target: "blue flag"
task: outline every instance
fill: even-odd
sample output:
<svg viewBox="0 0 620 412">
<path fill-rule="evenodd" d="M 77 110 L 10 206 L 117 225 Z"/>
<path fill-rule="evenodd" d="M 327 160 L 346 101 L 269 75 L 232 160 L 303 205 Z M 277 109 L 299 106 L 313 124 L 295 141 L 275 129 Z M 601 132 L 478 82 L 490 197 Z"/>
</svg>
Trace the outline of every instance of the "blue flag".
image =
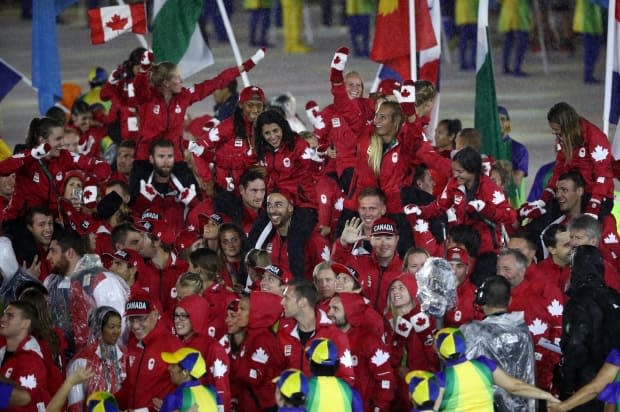
<svg viewBox="0 0 620 412">
<path fill-rule="evenodd" d="M 8 94 L 17 83 L 21 80 L 22 76 L 6 63 L 4 60 L 0 59 L 0 102 Z"/>
<path fill-rule="evenodd" d="M 42 115 L 62 97 L 61 90 L 60 64 L 56 36 L 56 17 L 68 7 L 77 2 L 77 0 L 33 0 L 32 43 L 32 82 L 34 87 L 38 89 L 39 110 Z"/>
</svg>

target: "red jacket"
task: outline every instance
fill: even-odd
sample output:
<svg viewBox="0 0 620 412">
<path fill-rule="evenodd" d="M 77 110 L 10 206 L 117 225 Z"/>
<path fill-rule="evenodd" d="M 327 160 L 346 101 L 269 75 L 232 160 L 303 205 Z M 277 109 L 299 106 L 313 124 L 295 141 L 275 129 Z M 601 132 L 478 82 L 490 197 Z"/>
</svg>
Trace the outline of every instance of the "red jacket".
<svg viewBox="0 0 620 412">
<path fill-rule="evenodd" d="M 338 295 L 341 299 L 350 328 L 346 333 L 350 341 L 353 360 L 353 366 L 356 378 L 355 383 L 355 388 L 360 393 L 368 411 L 390 411 L 390 403 L 394 396 L 396 381 L 390 360 L 390 349 L 383 340 L 382 325 L 378 331 L 372 319 L 377 319 L 382 324 L 381 317 L 369 306 L 365 302 L 361 295 L 353 293 L 342 293 Z"/>
<path fill-rule="evenodd" d="M 315 170 L 314 161 L 309 158 L 311 149 L 306 142 L 300 138 L 295 138 L 294 142 L 294 146 L 291 150 L 285 145 L 280 146 L 276 151 L 267 150 L 260 162 L 267 168 L 267 185 L 268 193 L 272 191 L 276 188 L 286 191 L 292 194 L 295 207 L 301 207 L 316 208 L 316 197 L 312 189 L 309 185 L 314 181 L 316 177 L 313 172 Z"/>
<path fill-rule="evenodd" d="M 44 407 L 50 401 L 51 395 L 48 391 L 51 384 L 47 382 L 47 370 L 42 349 L 38 341 L 32 336 L 28 334 L 19 344 L 12 356 L 5 358 L 7 349 L 5 342 L 0 349 L 0 375 L 15 382 L 23 388 L 28 391 L 31 397 L 31 402 L 27 405 L 23 407 L 10 407 L 5 410 L 12 412 L 37 412 L 40 406 Z"/>
<path fill-rule="evenodd" d="M 138 342 L 134 336 L 130 337 L 128 348 L 128 361 L 127 377 L 121 390 L 117 395 L 118 402 L 122 409 L 131 409 L 148 408 L 152 412 L 156 411 L 152 399 L 157 398 L 162 399 L 175 388 L 169 379 L 168 366 L 161 358 L 161 352 L 174 352 L 182 347 L 181 341 L 174 336 L 160 319 L 153 330 L 144 338 L 143 342 Z"/>
<path fill-rule="evenodd" d="M 281 349 L 284 355 L 286 368 L 295 368 L 303 371 L 305 375 L 310 376 L 310 365 L 305 353 L 312 340 L 318 338 L 326 338 L 331 340 L 337 347 L 340 358 L 340 365 L 335 375 L 345 380 L 349 385 L 354 386 L 355 382 L 355 373 L 353 367 L 353 362 L 350 343 L 346 334 L 341 331 L 329 320 L 324 312 L 319 311 L 315 313 L 316 320 L 314 334 L 303 346 L 299 338 L 297 322 L 293 319 L 290 319 L 280 322 L 280 327 L 277 334 Z"/>
<path fill-rule="evenodd" d="M 369 255 L 351 255 L 351 244 L 345 248 L 340 241 L 336 241 L 332 255 L 332 260 L 338 262 L 342 262 L 347 265 L 354 267 L 360 274 L 360 281 L 362 286 L 363 294 L 370 300 L 371 304 L 379 313 L 383 313 L 387 305 L 387 299 L 389 286 L 402 272 L 402 261 L 396 252 L 389 265 L 385 268 L 381 268 L 376 259 L 374 252 Z"/>
<path fill-rule="evenodd" d="M 546 284 L 551 284 L 558 288 L 561 291 L 565 291 L 570 277 L 570 266 L 568 265 L 561 267 L 554 263 L 550 255 L 549 257 L 535 264 L 538 269 L 535 274 L 528 279 L 534 284 L 537 289 L 542 287 Z"/>
<path fill-rule="evenodd" d="M 155 139 L 161 136 L 165 136 L 175 144 L 175 162 L 183 161 L 182 144 L 184 123 L 186 110 L 191 105 L 202 100 L 213 93 L 217 89 L 224 88 L 233 80 L 240 75 L 239 68 L 233 67 L 224 70 L 214 78 L 205 80 L 189 88 L 184 87 L 180 93 L 173 95 L 170 101 L 166 103 L 163 97 L 155 87 L 149 84 L 149 73 L 147 72 L 137 74 L 134 81 L 136 97 L 140 105 L 140 129 L 141 137 L 138 142 L 135 158 L 139 160 L 148 160 L 150 144 Z"/>
<path fill-rule="evenodd" d="M 224 190 L 228 190 L 231 181 L 234 185 L 233 193 L 239 194 L 238 188 L 241 176 L 247 168 L 257 163 L 256 154 L 254 150 L 253 131 L 252 123 L 243 120 L 247 138 L 241 138 L 236 135 L 234 129 L 234 118 L 232 117 L 225 120 L 214 129 L 211 130 L 210 135 L 217 133 L 218 141 L 209 144 L 213 147 L 214 154 L 215 182 Z"/>
<path fill-rule="evenodd" d="M 322 110 L 320 114 L 325 127 L 317 132 L 322 137 L 321 144 L 327 146 L 332 146 L 336 151 L 336 161 L 328 160 L 329 168 L 333 165 L 339 177 L 346 169 L 355 167 L 357 160 L 357 151 L 358 135 L 354 134 L 344 117 L 339 114 L 334 105 L 329 105 Z"/>
<path fill-rule="evenodd" d="M 318 211 L 318 226 L 324 226 L 332 228 L 332 234 L 335 233 L 336 228 L 343 206 L 344 194 L 340 188 L 337 181 L 333 178 L 329 176 L 324 175 L 319 177 L 315 185 L 317 197 Z"/>
<path fill-rule="evenodd" d="M 109 123 L 118 120 L 120 124 L 121 136 L 123 140 L 127 139 L 138 140 L 140 136 L 139 103 L 135 94 L 134 79 L 129 80 L 122 80 L 118 84 L 113 85 L 107 82 L 102 86 L 100 95 L 102 100 L 111 100 L 111 106 L 106 120 Z"/>
<path fill-rule="evenodd" d="M 219 283 L 215 283 L 203 291 L 203 296 L 209 305 L 209 310 L 206 322 L 208 326 L 207 328 L 207 332 L 209 336 L 219 341 L 227 332 L 227 328 L 225 324 L 225 317 L 226 309 L 229 303 L 237 298 L 236 294 L 228 290 L 225 286 Z"/>
<path fill-rule="evenodd" d="M 556 143 L 556 160 L 552 175 L 546 185 L 554 194 L 558 177 L 569 171 L 578 171 L 585 181 L 585 192 L 591 194 L 593 199 L 601 201 L 607 198 L 613 200 L 613 192 L 614 188 L 612 164 L 613 159 L 609 140 L 599 128 L 584 118 L 580 118 L 581 135 L 583 139 L 583 144 L 573 149 L 571 160 L 566 163 L 566 155 L 559 142 Z"/>
<path fill-rule="evenodd" d="M 329 247 L 327 241 L 316 232 L 312 232 L 305 244 L 304 265 L 304 278 L 312 281 L 312 274 L 314 266 L 322 261 L 329 259 Z M 276 265 L 286 271 L 291 272 L 289 261 L 288 246 L 287 242 L 282 239 L 277 230 L 270 241 L 259 247 L 269 252 L 272 264 Z"/>
<path fill-rule="evenodd" d="M 458 327 L 473 320 L 479 320 L 483 318 L 481 312 L 475 309 L 474 304 L 476 290 L 476 286 L 467 279 L 457 287 L 457 303 L 455 308 L 448 311 L 447 312 L 444 317 L 444 323 L 446 327 Z"/>
<path fill-rule="evenodd" d="M 230 384 L 229 380 L 230 374 L 230 361 L 225 349 L 212 337 L 208 335 L 208 324 L 204 321 L 208 316 L 209 310 L 208 303 L 201 296 L 193 296 L 191 301 L 182 300 L 176 307 L 183 307 L 190 317 L 194 334 L 183 340 L 183 346 L 190 347 L 199 350 L 203 357 L 206 365 L 209 372 L 201 379 L 202 383 L 213 386 L 222 400 L 225 411 L 229 411 L 231 407 Z"/>
<path fill-rule="evenodd" d="M 187 262 L 179 258 L 174 252 L 170 252 L 168 259 L 164 267 L 160 269 L 156 267 L 151 263 L 149 264 L 153 266 L 158 274 L 157 278 L 159 282 L 159 300 L 163 306 L 164 311 L 167 313 L 172 313 L 177 299 L 176 283 L 179 277 L 184 273 L 188 271 L 189 266 Z"/>
<path fill-rule="evenodd" d="M 456 221 L 451 224 L 463 224 L 470 225 L 479 233 L 481 240 L 479 254 L 489 252 L 498 253 L 501 245 L 501 225 L 511 226 L 516 218 L 516 213 L 511 206 L 502 189 L 497 186 L 492 180 L 485 175 L 481 175 L 477 189 L 475 193 L 470 194 L 471 198 L 467 198 L 465 186 L 457 184 L 457 180 L 451 177 L 439 198 L 429 205 L 420 207 L 423 218 L 428 219 L 439 216 L 451 208 L 455 209 Z M 482 200 L 487 204 L 480 214 L 496 225 L 494 229 L 477 216 L 466 213 L 467 204 L 472 200 Z M 410 218 L 418 218 L 413 213 Z"/>
<path fill-rule="evenodd" d="M 250 294 L 250 312 L 246 336 L 238 350 L 231 354 L 231 378 L 235 383 L 233 390 L 233 397 L 237 399 L 237 411 L 259 411 L 276 406 L 274 397 L 275 385 L 272 380 L 277 377 L 286 367 L 284 356 L 277 337 L 272 330 L 272 326 L 278 319 L 282 311 L 279 296 L 266 292 L 255 291 Z"/>
<path fill-rule="evenodd" d="M 59 193 L 65 173 L 70 170 L 79 169 L 97 181 L 105 181 L 110 174 L 110 167 L 107 163 L 91 158 L 72 154 L 68 151 L 62 149 L 59 156 L 55 158 L 47 158 L 40 160 L 46 165 L 53 182 L 49 181 L 48 177 L 38 160 L 29 155 L 17 154 L 0 162 L 0 175 L 6 176 L 12 173 L 16 173 L 15 189 L 12 198 L 5 210 L 4 220 L 10 220 L 25 215 L 30 208 L 42 206 L 48 207 L 56 217 L 58 213 L 58 197 L 63 194 Z"/>
<path fill-rule="evenodd" d="M 511 302 L 508 311 L 523 311 L 526 322 L 533 337 L 536 363 L 536 379 L 538 387 L 546 389 L 551 387 L 554 366 L 560 361 L 560 355 L 543 347 L 539 344 L 541 337 L 558 345 L 562 334 L 562 315 L 565 302 L 565 295 L 551 283 L 545 285 L 544 289 L 539 289 L 536 285 L 525 278 L 518 286 L 511 288 Z"/>
</svg>

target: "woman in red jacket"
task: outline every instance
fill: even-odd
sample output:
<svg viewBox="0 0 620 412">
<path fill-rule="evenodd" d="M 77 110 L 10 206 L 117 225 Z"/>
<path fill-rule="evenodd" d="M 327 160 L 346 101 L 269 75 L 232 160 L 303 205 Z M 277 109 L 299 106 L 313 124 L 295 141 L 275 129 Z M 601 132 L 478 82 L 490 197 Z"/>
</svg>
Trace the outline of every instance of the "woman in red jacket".
<svg viewBox="0 0 620 412">
<path fill-rule="evenodd" d="M 571 171 L 579 171 L 585 182 L 585 191 L 590 197 L 585 213 L 597 218 L 609 214 L 613 205 L 613 190 L 614 190 L 611 147 L 608 139 L 600 129 L 579 115 L 573 107 L 566 103 L 561 102 L 554 105 L 549 111 L 547 117 L 552 133 L 556 140 L 556 159 L 552 175 L 548 182 L 545 190 L 539 200 L 523 205 L 519 211 L 522 218 L 535 218 L 546 212 L 545 208 L 555 197 L 555 190 L 558 177 L 564 173 Z"/>
<path fill-rule="evenodd" d="M 15 219 L 25 215 L 30 208 L 37 207 L 45 207 L 52 211 L 57 218 L 58 212 L 58 199 L 61 195 L 60 186 L 66 172 L 70 170 L 81 169 L 87 176 L 99 181 L 104 181 L 110 174 L 110 167 L 107 163 L 83 156 L 72 155 L 69 151 L 61 149 L 63 143 L 64 125 L 60 122 L 49 117 L 36 118 L 31 121 L 26 141 L 26 150 L 0 162 L 0 175 L 6 176 L 16 172 L 16 181 L 14 193 L 5 211 L 5 221 Z"/>
<path fill-rule="evenodd" d="M 254 137 L 257 159 L 267 169 L 267 181 L 268 193 L 275 189 L 290 193 L 296 209 L 303 208 L 313 209 L 313 213 L 316 221 L 316 195 L 313 187 L 316 177 L 313 172 L 315 168 L 312 163 L 319 160 L 316 156 L 316 151 L 310 148 L 307 142 L 302 139 L 292 131 L 285 118 L 275 110 L 270 110 L 260 114 L 256 120 Z"/>
<path fill-rule="evenodd" d="M 441 195 L 431 204 L 419 207 L 412 205 L 405 206 L 404 210 L 409 219 L 420 217 L 424 219 L 429 219 L 448 212 L 448 220 L 451 225 L 465 224 L 470 225 L 479 233 L 481 240 L 479 254 L 488 253 L 498 254 L 501 244 L 502 225 L 510 226 L 516 220 L 516 213 L 507 200 L 502 189 L 495 184 L 491 179 L 482 172 L 482 160 L 480 155 L 474 148 L 466 147 L 457 152 L 452 160 L 452 176 L 449 180 Z"/>
</svg>

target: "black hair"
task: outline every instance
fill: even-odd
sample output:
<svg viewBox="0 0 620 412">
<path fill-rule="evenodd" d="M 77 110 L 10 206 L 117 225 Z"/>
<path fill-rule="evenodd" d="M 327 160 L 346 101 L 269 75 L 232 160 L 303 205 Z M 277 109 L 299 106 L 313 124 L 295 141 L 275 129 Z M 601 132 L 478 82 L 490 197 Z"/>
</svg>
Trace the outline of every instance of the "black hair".
<svg viewBox="0 0 620 412">
<path fill-rule="evenodd" d="M 555 223 L 549 226 L 543 234 L 542 239 L 543 243 L 547 248 L 552 247 L 556 247 L 557 241 L 556 237 L 557 233 L 564 233 L 568 231 L 567 227 L 563 225 Z"/>
<path fill-rule="evenodd" d="M 572 181 L 574 185 L 574 189 L 583 188 L 585 188 L 585 182 L 582 176 L 579 172 L 575 171 L 570 171 L 560 175 L 557 180 L 557 181 L 570 180 Z"/>
<path fill-rule="evenodd" d="M 462 166 L 464 170 L 477 176 L 480 176 L 482 173 L 482 159 L 480 154 L 474 148 L 470 147 L 464 147 L 455 154 L 452 160 L 454 162 L 458 162 Z"/>
<path fill-rule="evenodd" d="M 313 308 L 315 308 L 318 302 L 318 293 L 315 285 L 311 282 L 305 279 L 295 279 L 288 283 L 288 287 L 295 287 L 295 292 L 296 300 L 303 298 L 307 300 L 309 305 Z"/>
<path fill-rule="evenodd" d="M 51 133 L 51 129 L 57 127 L 64 128 L 64 122 L 54 118 L 46 117 L 39 118 L 33 118 L 30 123 L 27 134 L 26 139 L 26 144 L 27 148 L 33 148 L 39 145 L 39 138 L 47 139 Z"/>
<path fill-rule="evenodd" d="M 481 287 L 484 287 L 485 299 L 485 305 L 497 308 L 507 308 L 511 297 L 511 286 L 507 279 L 501 276 L 495 275 L 491 275 L 486 279 Z"/>
<path fill-rule="evenodd" d="M 56 120 L 63 123 L 64 125 L 65 119 L 65 112 L 61 108 L 56 106 L 52 106 L 51 108 L 47 110 L 45 116 Z"/>
<path fill-rule="evenodd" d="M 151 142 L 149 149 L 149 154 L 152 155 L 154 154 L 156 148 L 174 148 L 174 145 L 172 141 L 166 138 L 157 138 Z"/>
<path fill-rule="evenodd" d="M 264 181 L 265 179 L 265 175 L 257 169 L 255 168 L 250 167 L 245 170 L 241 176 L 239 180 L 239 184 L 245 188 L 247 187 L 249 183 L 255 180 L 260 179 Z"/>
<path fill-rule="evenodd" d="M 92 112 L 92 109 L 90 105 L 83 100 L 76 100 L 71 109 L 71 115 L 78 115 Z"/>
<path fill-rule="evenodd" d="M 39 214 L 46 216 L 52 216 L 52 212 L 46 207 L 44 206 L 37 206 L 29 209 L 28 213 L 25 217 L 25 223 L 30 226 L 34 223 L 33 222 L 34 215 Z"/>
<path fill-rule="evenodd" d="M 273 151 L 273 148 L 265 140 L 262 133 L 263 126 L 270 124 L 277 124 L 282 131 L 282 140 L 281 145 L 286 147 L 290 150 L 294 149 L 296 136 L 291 129 L 289 124 L 283 116 L 274 110 L 269 110 L 261 113 L 256 120 L 254 133 L 256 152 L 258 160 L 263 160 L 267 151 Z"/>
<path fill-rule="evenodd" d="M 52 239 L 56 241 L 59 245 L 63 253 L 69 249 L 73 249 L 79 256 L 85 255 L 89 250 L 88 241 L 88 237 L 83 237 L 79 235 L 75 232 L 71 230 L 64 229 L 54 230 L 54 233 Z"/>
<path fill-rule="evenodd" d="M 451 237 L 454 243 L 462 244 L 465 248 L 470 257 L 477 257 L 481 242 L 479 233 L 472 226 L 468 225 L 461 224 L 450 228 L 449 233 L 449 237 Z"/>
<path fill-rule="evenodd" d="M 15 308 L 20 310 L 22 318 L 30 320 L 31 322 L 28 332 L 31 333 L 39 330 L 37 310 L 34 305 L 27 301 L 23 300 L 13 300 L 6 306 L 11 306 Z"/>
<path fill-rule="evenodd" d="M 116 247 L 116 244 L 120 244 L 124 245 L 126 241 L 129 232 L 139 232 L 132 223 L 126 222 L 118 225 L 113 228 L 111 234 L 111 240 L 113 247 Z"/>
</svg>

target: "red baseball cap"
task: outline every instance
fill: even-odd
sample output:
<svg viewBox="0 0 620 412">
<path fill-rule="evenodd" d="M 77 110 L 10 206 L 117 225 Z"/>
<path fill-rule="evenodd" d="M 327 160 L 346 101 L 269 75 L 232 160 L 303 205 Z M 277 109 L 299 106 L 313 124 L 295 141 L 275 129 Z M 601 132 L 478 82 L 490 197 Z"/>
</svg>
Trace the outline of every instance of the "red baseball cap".
<svg viewBox="0 0 620 412">
<path fill-rule="evenodd" d="M 112 260 L 119 260 L 127 263 L 131 266 L 137 267 L 139 263 L 140 258 L 136 251 L 129 249 L 120 249 L 110 253 L 111 252 L 106 252 L 101 255 L 108 263 Z"/>
<path fill-rule="evenodd" d="M 447 260 L 448 262 L 455 261 L 459 261 L 464 264 L 467 265 L 469 264 L 469 258 L 467 252 L 463 249 L 459 247 L 451 247 L 447 252 Z"/>
<path fill-rule="evenodd" d="M 260 87 L 251 85 L 246 87 L 240 92 L 239 97 L 239 103 L 243 103 L 249 101 L 259 101 L 265 103 L 266 100 L 264 92 Z"/>
<path fill-rule="evenodd" d="M 337 275 L 341 273 L 347 274 L 357 281 L 359 281 L 359 275 L 358 271 L 351 267 L 340 263 L 335 262 L 331 264 L 331 268 L 333 272 Z"/>
<path fill-rule="evenodd" d="M 387 96 L 388 95 L 393 95 L 396 89 L 400 90 L 401 86 L 401 83 L 394 79 L 392 79 L 388 78 L 383 80 L 379 83 L 377 91 L 379 94 Z"/>
<path fill-rule="evenodd" d="M 125 306 L 125 317 L 136 316 L 142 316 L 150 314 L 153 310 L 157 310 L 158 307 L 154 300 L 148 294 L 144 293 L 140 293 L 138 296 L 132 297 L 128 300 Z"/>
</svg>

